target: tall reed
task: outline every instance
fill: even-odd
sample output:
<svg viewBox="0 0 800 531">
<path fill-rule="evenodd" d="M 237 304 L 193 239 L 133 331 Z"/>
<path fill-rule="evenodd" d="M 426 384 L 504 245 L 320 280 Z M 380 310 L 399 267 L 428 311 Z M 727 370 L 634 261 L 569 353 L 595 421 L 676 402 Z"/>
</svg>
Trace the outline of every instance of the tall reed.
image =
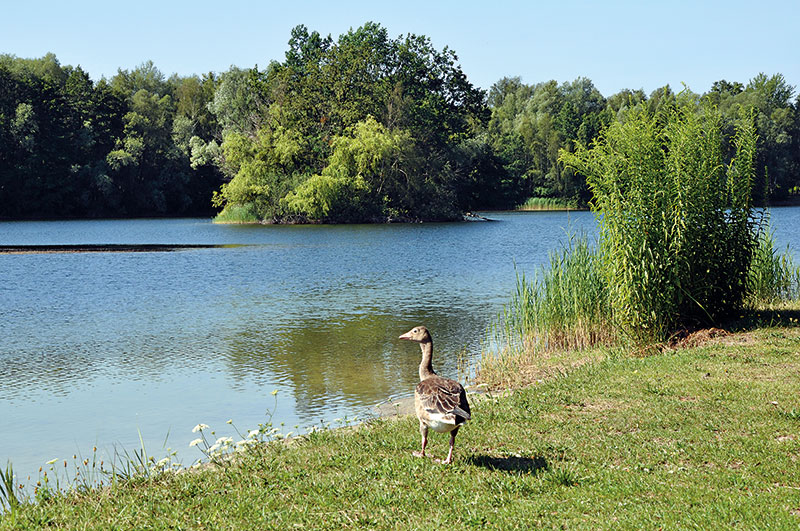
<svg viewBox="0 0 800 531">
<path fill-rule="evenodd" d="M 504 308 L 495 325 L 494 332 L 494 342 L 500 352 L 484 355 L 484 366 L 488 356 L 523 356 L 533 353 L 559 350 L 584 348 L 601 343 L 612 343 L 616 338 L 615 332 L 610 325 L 610 310 L 605 283 L 596 250 L 588 241 L 586 236 L 571 236 L 564 248 L 549 253 L 549 262 L 539 270 L 531 281 L 523 274 L 518 274 L 516 290 L 508 304 Z"/>
<path fill-rule="evenodd" d="M 767 228 L 760 233 L 757 246 L 754 251 L 747 279 L 748 286 L 746 301 L 747 306 L 758 308 L 774 306 L 800 299 L 800 268 L 794 263 L 791 253 L 788 248 L 783 252 L 778 252 L 773 232 Z"/>
<path fill-rule="evenodd" d="M 576 199 L 558 198 L 534 197 L 529 197 L 523 204 L 518 207 L 518 210 L 526 211 L 527 210 L 533 211 L 538 210 L 575 210 L 581 207 Z"/>
<path fill-rule="evenodd" d="M 1 467 L 0 470 L 0 513 L 7 507 L 13 512 L 19 506 L 20 502 L 16 489 L 17 486 L 12 464 L 9 460 L 4 471 Z"/>
<path fill-rule="evenodd" d="M 633 108 L 624 121 L 611 124 L 591 147 L 577 146 L 574 153 L 562 151 L 560 160 L 584 175 L 593 194 L 592 208 L 600 214 L 600 269 L 607 287 L 611 319 L 625 334 L 644 341 L 658 340 L 677 327 L 710 324 L 740 308 L 745 296 L 749 266 L 757 235 L 757 226 L 751 215 L 750 195 L 753 179 L 756 136 L 752 115 L 741 116 L 733 141 L 734 157 L 726 164 L 720 112 L 706 104 L 698 114 L 693 105 L 678 105 L 655 115 L 644 106 Z"/>
</svg>

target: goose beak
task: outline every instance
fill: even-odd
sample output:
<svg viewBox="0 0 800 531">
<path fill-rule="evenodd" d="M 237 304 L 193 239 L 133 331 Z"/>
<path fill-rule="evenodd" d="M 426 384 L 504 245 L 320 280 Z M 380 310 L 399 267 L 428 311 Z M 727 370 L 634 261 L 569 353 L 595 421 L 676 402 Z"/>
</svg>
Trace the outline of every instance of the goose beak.
<svg viewBox="0 0 800 531">
<path fill-rule="evenodd" d="M 411 332 L 408 332 L 404 334 L 400 336 L 399 335 L 399 339 L 404 340 L 411 340 Z"/>
</svg>

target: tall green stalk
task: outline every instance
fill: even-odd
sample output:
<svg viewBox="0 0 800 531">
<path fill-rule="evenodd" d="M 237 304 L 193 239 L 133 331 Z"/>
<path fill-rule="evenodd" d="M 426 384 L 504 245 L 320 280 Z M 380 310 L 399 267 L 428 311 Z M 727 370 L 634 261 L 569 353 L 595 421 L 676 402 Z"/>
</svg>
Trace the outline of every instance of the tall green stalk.
<svg viewBox="0 0 800 531">
<path fill-rule="evenodd" d="M 642 105 L 632 110 L 623 122 L 612 123 L 590 148 L 578 146 L 573 154 L 562 150 L 561 161 L 585 175 L 593 196 L 592 207 L 599 215 L 601 225 L 600 252 L 602 274 L 606 283 L 613 322 L 625 333 L 641 340 L 662 339 L 667 332 L 678 327 L 712 323 L 738 309 L 744 301 L 749 266 L 757 235 L 750 204 L 756 136 L 752 115 L 741 117 L 733 143 L 736 155 L 726 164 L 720 112 L 706 104 L 698 114 L 693 105 L 679 105 L 656 116 Z"/>
</svg>

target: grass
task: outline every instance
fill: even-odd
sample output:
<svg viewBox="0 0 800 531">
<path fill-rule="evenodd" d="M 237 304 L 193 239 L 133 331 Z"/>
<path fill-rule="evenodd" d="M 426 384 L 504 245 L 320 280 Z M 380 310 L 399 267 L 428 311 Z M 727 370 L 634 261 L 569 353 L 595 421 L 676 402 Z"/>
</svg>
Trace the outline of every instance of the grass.
<svg viewBox="0 0 800 531">
<path fill-rule="evenodd" d="M 766 227 L 759 235 L 757 245 L 754 250 L 751 266 L 748 272 L 748 283 L 749 287 L 746 301 L 752 306 L 779 306 L 786 300 L 800 300 L 800 267 L 795 265 L 789 248 L 782 252 L 778 250 L 774 236 L 770 228 Z"/>
<path fill-rule="evenodd" d="M 612 326 L 605 284 L 596 253 L 585 235 L 579 236 L 571 235 L 565 247 L 549 253 L 549 262 L 539 270 L 532 281 L 528 281 L 524 274 L 518 276 L 516 291 L 498 319 L 494 329 L 494 342 L 502 346 L 500 355 L 507 355 L 514 352 L 533 352 L 580 349 L 598 345 L 610 345 L 617 339 Z"/>
<path fill-rule="evenodd" d="M 410 456 L 420 442 L 415 418 L 381 419 L 352 428 L 318 431 L 294 440 L 255 446 L 226 466 L 132 478 L 103 489 L 79 490 L 34 504 L 24 504 L 0 517 L 0 529 L 57 528 L 96 528 L 259 529 L 300 527 L 321 528 L 514 528 L 539 526 L 593 528 L 796 528 L 800 523 L 800 327 L 795 323 L 800 311 L 796 308 L 745 316 L 742 324 L 779 320 L 785 326 L 764 328 L 718 338 L 701 346 L 646 355 L 617 348 L 550 355 L 532 361 L 541 372 L 530 372 L 529 386 L 473 399 L 473 420 L 458 433 L 454 463 L 448 467 Z M 428 448 L 438 458 L 447 454 L 447 436 L 433 434 Z"/>
<path fill-rule="evenodd" d="M 256 212 L 255 206 L 251 203 L 243 205 L 228 204 L 214 219 L 214 223 L 246 224 L 257 223 L 261 221 Z"/>
<path fill-rule="evenodd" d="M 577 210 L 581 207 L 576 199 L 563 198 L 531 197 L 525 201 L 522 205 L 518 206 L 516 210 L 525 211 L 539 211 L 562 210 Z"/>
</svg>

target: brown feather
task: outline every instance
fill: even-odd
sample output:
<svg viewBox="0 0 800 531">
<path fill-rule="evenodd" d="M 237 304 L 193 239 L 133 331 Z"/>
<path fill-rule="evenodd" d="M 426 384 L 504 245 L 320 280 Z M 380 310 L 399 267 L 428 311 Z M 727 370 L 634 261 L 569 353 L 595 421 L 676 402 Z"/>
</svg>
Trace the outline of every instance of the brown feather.
<svg viewBox="0 0 800 531">
<path fill-rule="evenodd" d="M 438 376 L 433 376 L 422 381 L 416 386 L 415 397 L 419 404 L 421 409 L 428 413 L 453 416 L 455 425 L 461 425 L 471 418 L 471 412 L 464 388 L 456 381 Z"/>
</svg>

